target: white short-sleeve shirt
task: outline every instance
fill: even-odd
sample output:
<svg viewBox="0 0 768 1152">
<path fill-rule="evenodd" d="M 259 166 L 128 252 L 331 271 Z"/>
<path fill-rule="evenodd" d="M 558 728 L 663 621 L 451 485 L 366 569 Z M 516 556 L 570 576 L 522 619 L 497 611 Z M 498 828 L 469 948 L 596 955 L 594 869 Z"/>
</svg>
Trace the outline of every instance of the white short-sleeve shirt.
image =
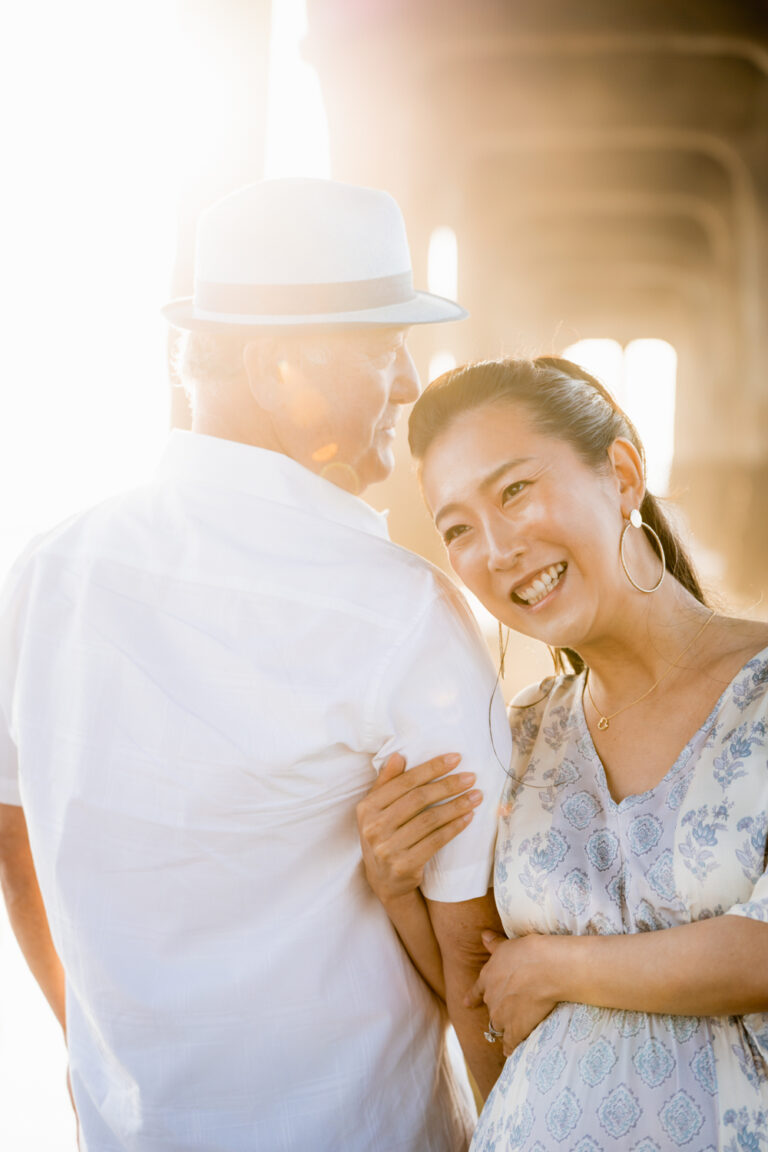
<svg viewBox="0 0 768 1152">
<path fill-rule="evenodd" d="M 0 801 L 25 807 L 35 863 L 56 946 L 65 967 L 72 1080 L 86 1152 L 452 1152 L 465 1147 L 473 1116 L 466 1085 L 446 1054 L 445 1021 L 364 881 L 354 809 L 389 752 L 402 751 L 411 766 L 439 752 L 458 751 L 487 797 L 471 825 L 434 860 L 423 889 L 433 900 L 460 901 L 486 893 L 510 741 L 504 714 L 489 659 L 463 602 L 444 576 L 388 540 L 384 519 L 369 506 L 280 454 L 193 433 L 173 433 L 154 481 L 83 514 L 43 538 L 19 561 L 7 584 L 0 619 Z"/>
</svg>

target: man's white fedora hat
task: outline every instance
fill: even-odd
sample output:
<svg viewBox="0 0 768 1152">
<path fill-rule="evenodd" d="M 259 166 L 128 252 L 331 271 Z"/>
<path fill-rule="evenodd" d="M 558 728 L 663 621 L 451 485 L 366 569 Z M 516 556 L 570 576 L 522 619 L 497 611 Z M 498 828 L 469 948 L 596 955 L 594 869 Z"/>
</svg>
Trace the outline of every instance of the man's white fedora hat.
<svg viewBox="0 0 768 1152">
<path fill-rule="evenodd" d="M 463 319 L 468 313 L 452 300 L 414 290 L 409 249 L 402 215 L 396 201 L 386 192 L 325 180 L 294 178 L 265 181 L 242 188 L 213 204 L 200 218 L 197 229 L 194 297 L 174 300 L 161 310 L 173 326 L 189 330 L 224 330 L 231 327 L 309 325 L 411 325 Z"/>
</svg>

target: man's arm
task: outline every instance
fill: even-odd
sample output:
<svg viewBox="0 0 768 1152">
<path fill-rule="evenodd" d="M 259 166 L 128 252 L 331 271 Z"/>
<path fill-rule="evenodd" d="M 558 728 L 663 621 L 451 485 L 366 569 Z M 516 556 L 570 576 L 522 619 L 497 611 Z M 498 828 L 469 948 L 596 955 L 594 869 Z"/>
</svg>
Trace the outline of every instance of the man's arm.
<svg viewBox="0 0 768 1152">
<path fill-rule="evenodd" d="M 504 1065 L 504 1057 L 501 1043 L 490 1044 L 483 1035 L 488 1026 L 488 1012 L 484 1005 L 469 1008 L 464 1001 L 490 955 L 482 943 L 481 932 L 490 928 L 497 932 L 503 931 L 493 897 L 491 889 L 484 897 L 453 903 L 426 900 L 434 931 L 442 954 L 447 1008 L 467 1061 L 483 1098 L 488 1096 Z"/>
<path fill-rule="evenodd" d="M 66 1031 L 65 1010 L 65 983 L 63 969 L 54 947 L 34 867 L 23 809 L 18 805 L 0 804 L 0 883 L 12 928 L 29 968 L 49 1003 L 62 1029 Z"/>
</svg>

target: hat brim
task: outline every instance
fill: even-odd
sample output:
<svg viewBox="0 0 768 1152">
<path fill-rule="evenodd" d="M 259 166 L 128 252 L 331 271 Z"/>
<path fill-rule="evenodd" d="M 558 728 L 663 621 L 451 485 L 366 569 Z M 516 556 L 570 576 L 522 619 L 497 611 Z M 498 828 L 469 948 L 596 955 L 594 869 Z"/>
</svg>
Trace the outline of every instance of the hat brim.
<svg viewBox="0 0 768 1152">
<path fill-rule="evenodd" d="M 411 300 L 378 308 L 349 312 L 327 314 L 261 315 L 256 316 L 213 314 L 202 312 L 194 307 L 194 297 L 172 300 L 160 310 L 173 327 L 189 331 L 230 331 L 234 329 L 246 329 L 284 327 L 359 327 L 408 326 L 461 320 L 468 316 L 468 312 L 454 301 L 427 292 L 416 292 Z"/>
</svg>

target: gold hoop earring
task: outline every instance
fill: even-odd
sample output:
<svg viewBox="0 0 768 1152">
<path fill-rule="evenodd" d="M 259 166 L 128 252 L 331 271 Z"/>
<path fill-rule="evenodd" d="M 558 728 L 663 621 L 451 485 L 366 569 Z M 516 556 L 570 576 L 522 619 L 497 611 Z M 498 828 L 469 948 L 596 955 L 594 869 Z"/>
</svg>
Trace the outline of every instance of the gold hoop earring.
<svg viewBox="0 0 768 1152">
<path fill-rule="evenodd" d="M 620 540 L 620 561 L 626 577 L 635 589 L 645 594 L 651 594 L 657 591 L 663 582 L 666 571 L 666 560 L 661 540 L 655 530 L 649 525 L 643 521 L 639 509 L 633 509 L 623 529 Z M 627 568 L 624 554 L 626 533 L 630 526 L 637 528 L 643 528 L 653 537 L 661 564 L 661 573 L 656 584 L 650 588 L 643 587 L 634 580 Z"/>
<path fill-rule="evenodd" d="M 503 627 L 501 621 L 498 621 L 498 634 L 499 656 L 499 674 L 502 681 L 505 676 L 505 660 L 506 652 L 509 641 L 509 630 L 505 641 L 503 634 Z"/>
</svg>

